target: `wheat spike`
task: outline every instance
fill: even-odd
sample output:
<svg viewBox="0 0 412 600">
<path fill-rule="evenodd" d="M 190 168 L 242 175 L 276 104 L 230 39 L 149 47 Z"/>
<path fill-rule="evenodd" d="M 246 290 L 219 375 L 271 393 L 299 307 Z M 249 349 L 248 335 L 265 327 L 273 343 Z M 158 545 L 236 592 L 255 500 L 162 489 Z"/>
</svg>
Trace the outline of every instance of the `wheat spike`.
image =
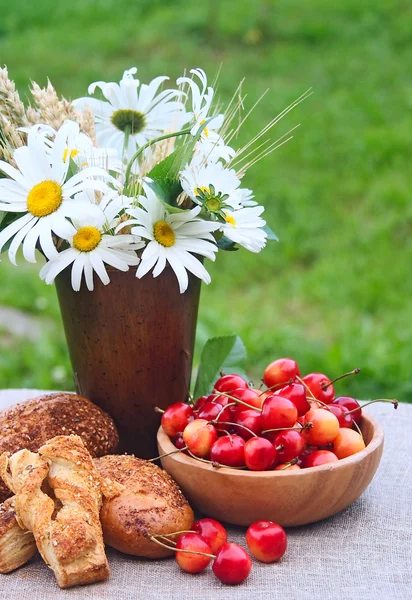
<svg viewBox="0 0 412 600">
<path fill-rule="evenodd" d="M 80 126 L 82 130 L 92 141 L 94 146 L 98 148 L 98 143 L 96 137 L 95 119 L 93 111 L 90 106 L 86 105 L 82 112 L 80 116 Z"/>
<path fill-rule="evenodd" d="M 80 114 L 76 111 L 71 103 L 64 98 L 60 99 L 49 79 L 47 87 L 41 88 L 36 82 L 32 82 L 31 94 L 32 94 L 41 122 L 49 125 L 58 131 L 65 120 L 70 119 L 78 122 L 80 119 Z"/>
<path fill-rule="evenodd" d="M 25 112 L 25 108 L 21 100 L 18 92 L 13 81 L 9 79 L 7 66 L 0 68 L 0 113 L 7 117 L 13 126 L 18 127 L 27 125 L 27 120 Z"/>
</svg>

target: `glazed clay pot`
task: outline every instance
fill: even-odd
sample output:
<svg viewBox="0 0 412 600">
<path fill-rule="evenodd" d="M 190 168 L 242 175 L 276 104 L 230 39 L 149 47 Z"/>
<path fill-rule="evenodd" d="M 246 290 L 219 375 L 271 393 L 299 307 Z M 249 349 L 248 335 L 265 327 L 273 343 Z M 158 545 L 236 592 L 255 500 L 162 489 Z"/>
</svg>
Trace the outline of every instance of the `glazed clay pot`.
<svg viewBox="0 0 412 600">
<path fill-rule="evenodd" d="M 125 273 L 114 269 L 109 271 L 111 282 L 106 287 L 95 276 L 95 289 L 91 293 L 83 283 L 79 292 L 73 291 L 70 281 L 71 270 L 67 269 L 56 278 L 56 285 L 77 392 L 89 399 L 109 413 L 114 419 L 119 430 L 121 450 L 145 458 L 156 457 L 156 433 L 160 420 L 159 415 L 153 410 L 155 406 L 164 408 L 172 403 L 186 400 L 189 390 L 201 281 L 193 276 L 189 280 L 189 286 L 185 294 L 180 294 L 176 276 L 170 268 L 166 268 L 158 278 L 147 275 L 141 279 L 136 278 L 134 268 Z"/>
</svg>

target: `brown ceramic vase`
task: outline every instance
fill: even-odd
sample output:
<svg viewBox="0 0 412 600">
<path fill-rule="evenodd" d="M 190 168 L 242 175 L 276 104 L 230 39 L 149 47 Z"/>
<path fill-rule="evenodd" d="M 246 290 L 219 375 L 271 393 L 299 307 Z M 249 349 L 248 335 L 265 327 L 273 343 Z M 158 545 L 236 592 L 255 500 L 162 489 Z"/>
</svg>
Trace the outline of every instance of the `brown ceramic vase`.
<svg viewBox="0 0 412 600">
<path fill-rule="evenodd" d="M 159 277 L 153 278 L 150 274 L 140 279 L 135 278 L 135 269 L 125 272 L 110 270 L 110 285 L 104 286 L 95 276 L 95 289 L 91 293 L 83 283 L 79 292 L 73 291 L 70 281 L 71 270 L 67 269 L 56 278 L 56 285 L 77 392 L 86 397 L 108 412 L 114 419 L 118 428 L 121 442 L 121 450 L 145 458 L 155 457 L 157 453 L 156 434 L 160 421 L 159 414 L 154 411 L 155 406 L 164 408 L 172 403 L 186 400 L 189 390 L 201 281 L 190 276 L 188 289 L 184 294 L 180 294 L 176 276 L 169 267 Z"/>
</svg>

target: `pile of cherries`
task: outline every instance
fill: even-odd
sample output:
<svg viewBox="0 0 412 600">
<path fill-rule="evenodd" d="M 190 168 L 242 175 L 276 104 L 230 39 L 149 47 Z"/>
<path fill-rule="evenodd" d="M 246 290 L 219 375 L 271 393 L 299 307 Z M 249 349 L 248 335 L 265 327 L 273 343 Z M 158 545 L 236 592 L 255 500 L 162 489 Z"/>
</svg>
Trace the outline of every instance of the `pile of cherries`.
<svg viewBox="0 0 412 600">
<path fill-rule="evenodd" d="M 252 568 L 252 561 L 248 552 L 237 544 L 229 542 L 227 532 L 224 526 L 216 520 L 205 518 L 196 521 L 191 531 L 177 532 L 170 534 L 148 536 L 151 540 L 175 552 L 176 561 L 182 570 L 189 573 L 199 573 L 205 570 L 212 561 L 212 570 L 214 574 L 222 583 L 234 585 L 242 583 L 249 575 Z M 251 554 L 259 561 L 269 563 L 279 560 L 287 550 L 287 539 L 286 534 L 282 527 L 274 522 L 261 520 L 251 525 L 246 532 L 246 543 Z"/>
<path fill-rule="evenodd" d="M 335 462 L 363 450 L 365 445 L 359 425 L 362 417 L 361 407 L 355 398 L 342 396 L 336 398 L 333 383 L 344 376 L 332 381 L 324 374 L 312 373 L 301 378 L 298 364 L 291 358 L 282 358 L 270 363 L 264 371 L 263 380 L 267 390 L 252 389 L 243 378 L 235 374 L 222 375 L 215 383 L 213 393 L 199 398 L 193 404 L 175 403 L 164 411 L 161 421 L 163 429 L 173 442 L 177 449 L 197 459 L 211 463 L 216 467 L 246 468 L 253 471 L 278 470 L 297 470 Z M 346 375 L 358 373 L 358 368 Z M 398 402 L 392 401 L 396 408 Z"/>
</svg>

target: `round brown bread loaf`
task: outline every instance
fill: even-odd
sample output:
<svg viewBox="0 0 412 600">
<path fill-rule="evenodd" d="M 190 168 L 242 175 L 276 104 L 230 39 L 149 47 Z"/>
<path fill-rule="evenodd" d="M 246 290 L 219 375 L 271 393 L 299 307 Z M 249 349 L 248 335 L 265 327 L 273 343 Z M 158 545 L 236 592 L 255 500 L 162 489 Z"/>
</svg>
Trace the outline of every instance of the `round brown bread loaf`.
<svg viewBox="0 0 412 600">
<path fill-rule="evenodd" d="M 110 546 L 124 553 L 147 558 L 161 558 L 174 554 L 146 537 L 151 534 L 164 534 L 191 529 L 194 519 L 193 511 L 174 480 L 164 471 L 150 462 L 128 455 L 113 455 L 95 459 L 95 464 L 102 477 L 111 479 L 125 486 L 123 491 L 117 496 L 109 500 L 104 500 L 100 515 L 105 543 Z"/>
<path fill-rule="evenodd" d="M 18 404 L 0 412 L 0 455 L 7 450 L 12 454 L 24 448 L 35 452 L 49 439 L 59 435 L 69 435 L 74 434 L 80 436 L 92 457 L 98 457 L 110 453 L 116 452 L 118 444 L 118 434 L 113 419 L 90 401 L 78 395 L 66 393 L 51 393 Z M 0 479 L 0 503 L 12 494 Z"/>
</svg>

